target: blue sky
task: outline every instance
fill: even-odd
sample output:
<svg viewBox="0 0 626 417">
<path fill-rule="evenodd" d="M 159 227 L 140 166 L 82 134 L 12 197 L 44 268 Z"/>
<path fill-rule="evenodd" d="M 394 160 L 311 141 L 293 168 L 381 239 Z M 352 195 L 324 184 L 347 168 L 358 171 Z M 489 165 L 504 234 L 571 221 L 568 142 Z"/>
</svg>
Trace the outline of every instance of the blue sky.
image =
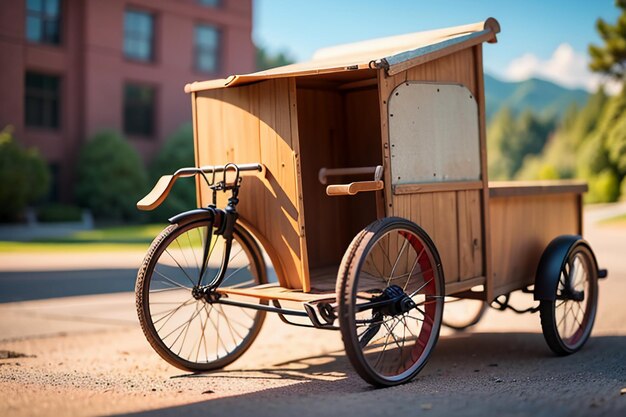
<svg viewBox="0 0 626 417">
<path fill-rule="evenodd" d="M 380 1 L 363 0 L 254 0 L 254 41 L 272 51 L 285 51 L 298 60 L 308 60 L 316 49 L 336 44 L 476 22 L 491 16 L 499 20 L 502 29 L 498 44 L 484 46 L 485 71 L 502 78 L 513 80 L 536 76 L 549 79 L 571 87 L 593 88 L 599 79 L 586 71 L 587 45 L 591 42 L 600 43 L 595 28 L 595 21 L 599 16 L 613 23 L 619 14 L 613 0 L 445 0 L 395 0 Z"/>
</svg>

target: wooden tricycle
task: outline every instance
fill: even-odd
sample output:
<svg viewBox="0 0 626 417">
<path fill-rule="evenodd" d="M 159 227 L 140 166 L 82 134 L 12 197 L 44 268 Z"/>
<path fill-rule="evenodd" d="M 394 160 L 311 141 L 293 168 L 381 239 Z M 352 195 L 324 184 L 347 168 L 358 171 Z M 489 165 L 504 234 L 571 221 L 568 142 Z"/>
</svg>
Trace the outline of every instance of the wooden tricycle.
<svg viewBox="0 0 626 417">
<path fill-rule="evenodd" d="M 508 306 L 506 295 L 514 291 L 532 291 L 539 305 L 527 311 L 539 311 L 546 342 L 558 354 L 577 352 L 590 336 L 597 308 L 599 268 L 589 244 L 582 239 L 582 195 L 587 185 L 575 182 L 533 183 L 488 183 L 481 43 L 494 42 L 501 27 L 493 18 L 477 24 L 401 36 L 322 50 L 311 61 L 226 79 L 188 84 L 185 88 L 192 100 L 196 166 L 162 177 L 152 191 L 137 206 L 147 211 L 161 204 L 178 178 L 195 176 L 199 208 L 171 217 L 170 223 L 153 242 L 137 276 L 136 297 L 140 323 L 151 346 L 170 364 L 189 371 L 206 371 L 224 367 L 239 357 L 254 341 L 268 312 L 277 314 L 284 323 L 340 331 L 349 360 L 362 378 L 375 386 L 389 386 L 409 381 L 424 367 L 439 337 L 445 298 L 476 299 Z"/>
</svg>

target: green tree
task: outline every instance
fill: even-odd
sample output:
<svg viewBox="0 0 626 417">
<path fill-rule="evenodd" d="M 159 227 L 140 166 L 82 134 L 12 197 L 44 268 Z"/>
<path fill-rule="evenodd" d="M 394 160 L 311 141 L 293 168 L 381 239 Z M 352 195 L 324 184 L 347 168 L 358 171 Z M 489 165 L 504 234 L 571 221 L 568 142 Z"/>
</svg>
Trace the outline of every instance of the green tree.
<svg viewBox="0 0 626 417">
<path fill-rule="evenodd" d="M 182 126 L 168 138 L 150 165 L 149 169 L 150 179 L 153 185 L 163 175 L 171 174 L 180 168 L 194 166 L 194 154 L 193 133 L 192 124 L 186 124 Z M 195 182 L 193 178 L 182 178 L 176 182 L 172 190 L 163 204 L 152 212 L 151 218 L 157 221 L 163 221 L 173 215 L 196 207 L 196 193 Z"/>
<path fill-rule="evenodd" d="M 542 120 L 536 116 L 529 110 L 524 111 L 516 120 L 508 108 L 503 108 L 495 116 L 488 129 L 487 135 L 488 139 L 488 165 L 490 178 L 498 180 L 515 178 L 528 155 L 539 155 L 544 147 L 550 132 L 555 124 L 552 119 Z"/>
<path fill-rule="evenodd" d="M 270 53 L 263 47 L 256 46 L 256 67 L 257 71 L 260 71 L 276 67 L 292 64 L 294 61 L 288 53 L 283 51 L 276 53 Z"/>
<path fill-rule="evenodd" d="M 603 73 L 622 83 L 626 74 L 626 0 L 616 0 L 615 5 L 622 11 L 615 24 L 611 24 L 600 18 L 596 21 L 596 28 L 604 44 L 600 46 L 591 44 L 589 47 L 589 52 L 591 59 L 589 68 L 593 71 Z"/>
<path fill-rule="evenodd" d="M 569 138 L 569 143 L 577 150 L 585 138 L 595 129 L 600 118 L 603 110 L 608 100 L 608 97 L 603 87 L 600 87 L 596 92 L 589 97 L 585 105 L 576 115 L 574 120 L 568 124 L 564 123 L 563 129 Z"/>
<path fill-rule="evenodd" d="M 588 182 L 589 187 L 589 191 L 585 197 L 585 201 L 589 203 L 612 202 L 617 201 L 619 194 L 619 180 L 617 175 L 609 167 L 597 175 L 590 178 Z"/>
<path fill-rule="evenodd" d="M 0 133 L 0 221 L 4 222 L 18 220 L 26 206 L 35 202 L 48 192 L 50 181 L 50 174 L 46 164 L 36 149 L 24 149 L 14 140 L 12 127 L 7 126 Z"/>
<path fill-rule="evenodd" d="M 488 127 L 487 134 L 488 160 L 488 166 L 489 178 L 496 180 L 503 180 L 510 179 L 512 175 L 512 169 L 511 162 L 504 151 L 505 142 L 514 136 L 515 129 L 513 116 L 511 110 L 507 107 L 502 107 L 494 116 Z"/>
<path fill-rule="evenodd" d="M 136 220 L 141 217 L 136 207 L 136 202 L 147 192 L 147 176 L 145 168 L 136 150 L 123 138 L 117 132 L 106 130 L 95 134 L 82 148 L 79 155 L 77 166 L 77 181 L 75 193 L 78 203 L 90 209 L 96 218 L 106 220 Z"/>
</svg>

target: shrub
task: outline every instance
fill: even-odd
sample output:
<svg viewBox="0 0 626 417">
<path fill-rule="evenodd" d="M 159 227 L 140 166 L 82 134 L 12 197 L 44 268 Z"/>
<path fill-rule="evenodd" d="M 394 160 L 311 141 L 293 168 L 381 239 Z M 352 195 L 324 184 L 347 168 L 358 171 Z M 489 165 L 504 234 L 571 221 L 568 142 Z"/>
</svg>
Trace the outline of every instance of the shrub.
<svg viewBox="0 0 626 417">
<path fill-rule="evenodd" d="M 12 128 L 9 126 L 0 131 L 0 221 L 14 221 L 18 219 L 27 205 L 33 203 L 47 193 L 50 182 L 50 174 L 46 164 L 36 149 L 25 149 L 15 142 L 12 133 Z"/>
<path fill-rule="evenodd" d="M 619 194 L 619 180 L 616 174 L 610 169 L 606 169 L 599 174 L 590 178 L 589 181 L 589 191 L 585 197 L 585 202 L 590 203 L 612 202 L 617 201 Z"/>
<path fill-rule="evenodd" d="M 151 185 L 155 184 L 159 177 L 163 175 L 171 174 L 180 168 L 194 166 L 193 130 L 191 124 L 185 124 L 170 136 L 166 140 L 159 152 L 151 164 L 149 169 Z M 177 181 L 168 197 L 161 206 L 152 212 L 151 218 L 156 221 L 161 221 L 183 211 L 192 209 L 196 207 L 196 193 L 195 182 L 193 178 L 182 178 Z"/>
<path fill-rule="evenodd" d="M 79 204 L 90 209 L 95 218 L 102 220 L 136 220 L 141 216 L 135 205 L 147 190 L 146 170 L 136 150 L 117 133 L 113 131 L 103 131 L 94 135 L 82 148 L 78 158 L 77 171 L 76 198 Z"/>
<path fill-rule="evenodd" d="M 77 222 L 82 220 L 82 211 L 79 207 L 65 204 L 52 203 L 40 207 L 37 211 L 37 220 L 41 222 Z"/>
</svg>

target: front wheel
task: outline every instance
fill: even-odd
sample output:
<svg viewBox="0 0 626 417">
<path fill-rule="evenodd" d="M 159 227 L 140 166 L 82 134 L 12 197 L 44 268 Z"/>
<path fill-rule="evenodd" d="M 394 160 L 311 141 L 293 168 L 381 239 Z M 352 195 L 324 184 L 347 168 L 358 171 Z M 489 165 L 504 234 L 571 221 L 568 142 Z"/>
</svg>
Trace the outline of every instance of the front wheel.
<svg viewBox="0 0 626 417">
<path fill-rule="evenodd" d="M 376 386 L 391 386 L 409 381 L 424 367 L 437 341 L 441 325 L 444 302 L 444 281 L 440 258 L 434 245 L 426 233 L 412 222 L 399 218 L 386 218 L 370 224 L 355 237 L 342 260 L 337 281 L 338 308 L 340 329 L 348 358 L 359 375 L 366 381 Z"/>
<path fill-rule="evenodd" d="M 541 324 L 545 339 L 550 348 L 558 355 L 566 355 L 576 352 L 583 346 L 590 336 L 596 314 L 598 301 L 598 272 L 594 256 L 587 245 L 580 241 L 572 246 L 566 257 L 560 272 L 559 280 L 557 284 L 555 300 L 541 300 L 540 305 Z"/>
<path fill-rule="evenodd" d="M 207 233 L 215 233 L 210 221 L 203 220 L 184 224 L 173 224 L 164 229 L 151 245 L 138 274 L 136 285 L 136 306 L 141 327 L 147 339 L 156 352 L 169 363 L 181 369 L 191 371 L 207 371 L 221 368 L 232 362 L 247 350 L 258 334 L 265 317 L 265 311 L 251 310 L 210 302 L 199 293 L 198 289 L 212 282 L 219 273 L 226 252 L 225 239 L 221 236 L 213 235 L 208 253 L 207 268 L 200 277 Z M 267 283 L 266 267 L 260 249 L 252 237 L 236 224 L 234 229 L 232 244 L 222 285 L 235 286 L 243 288 Z"/>
</svg>

